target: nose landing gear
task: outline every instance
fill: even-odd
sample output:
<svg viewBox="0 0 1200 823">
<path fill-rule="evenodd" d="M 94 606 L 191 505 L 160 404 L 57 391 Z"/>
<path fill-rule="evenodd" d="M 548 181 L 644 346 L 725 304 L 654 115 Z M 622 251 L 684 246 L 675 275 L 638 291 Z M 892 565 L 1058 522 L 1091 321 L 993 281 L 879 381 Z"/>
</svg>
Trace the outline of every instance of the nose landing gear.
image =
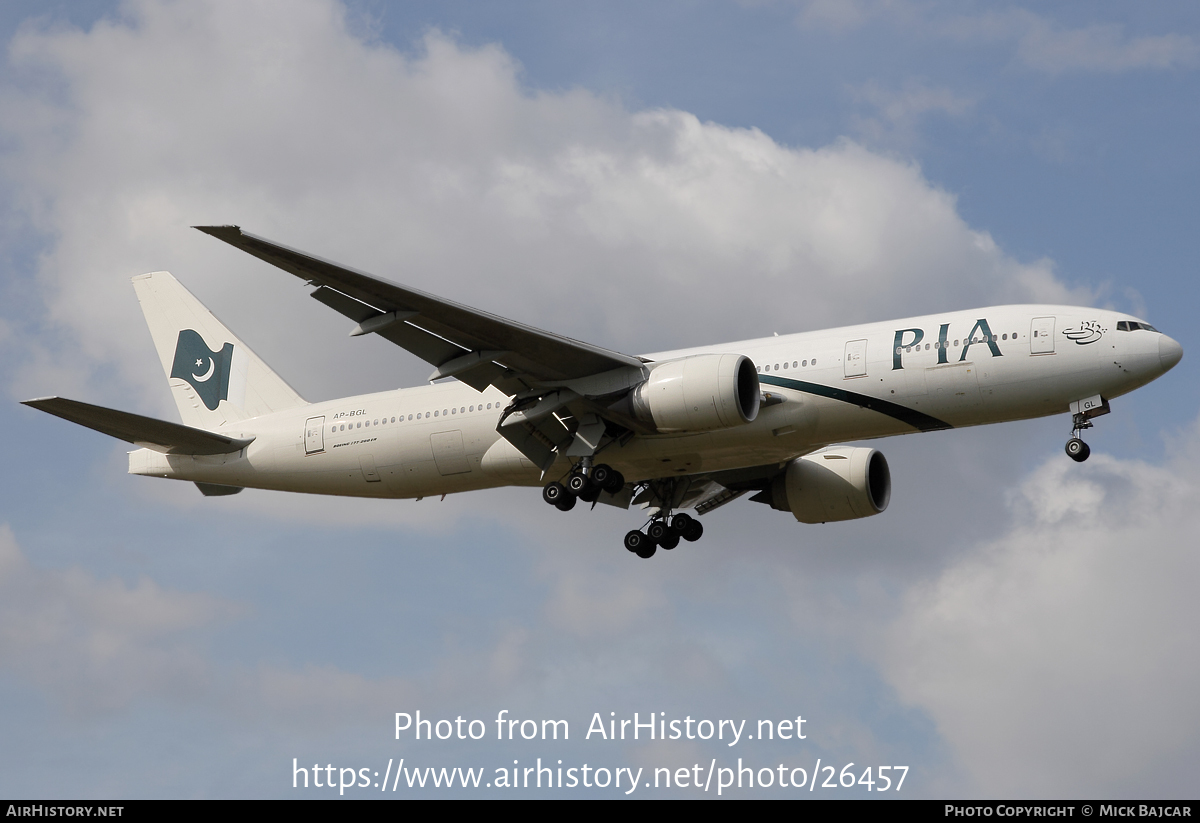
<svg viewBox="0 0 1200 823">
<path fill-rule="evenodd" d="M 1074 413 L 1072 435 L 1065 445 L 1066 454 L 1073 460 L 1082 463 L 1090 457 L 1090 448 L 1080 437 L 1082 430 L 1093 427 L 1093 424 L 1084 413 Z"/>
<path fill-rule="evenodd" d="M 1075 462 L 1083 462 L 1090 456 L 1090 449 L 1080 436 L 1083 429 L 1093 428 L 1092 418 L 1110 413 L 1109 402 L 1099 394 L 1086 399 L 1074 401 L 1070 404 L 1070 410 L 1072 414 L 1072 434 L 1065 447 L 1066 454 Z"/>
</svg>

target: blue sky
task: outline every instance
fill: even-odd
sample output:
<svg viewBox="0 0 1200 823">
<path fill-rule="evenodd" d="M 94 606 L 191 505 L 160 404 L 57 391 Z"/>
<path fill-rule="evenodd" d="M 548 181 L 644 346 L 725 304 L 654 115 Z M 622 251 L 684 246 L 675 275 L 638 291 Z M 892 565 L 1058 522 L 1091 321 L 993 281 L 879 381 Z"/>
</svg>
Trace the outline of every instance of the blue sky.
<svg viewBox="0 0 1200 823">
<path fill-rule="evenodd" d="M 0 793 L 51 797 L 292 797 L 292 760 L 383 771 L 387 762 L 493 768 L 539 758 L 634 769 L 707 763 L 909 765 L 904 796 L 1177 796 L 1188 793 L 1200 753 L 1199 666 L 1193 637 L 1199 395 L 1196 387 L 1197 79 L 1200 33 L 1190 4 L 696 3 L 163 3 L 6 4 L 0 14 L 7 56 L 0 74 L 0 336 L 8 445 L 0 523 Z M 1142 316 L 1183 343 L 1185 360 L 1166 377 L 1116 402 L 1090 436 L 1094 457 L 1079 467 L 1062 455 L 1067 417 L 882 441 L 897 484 L 887 513 L 861 522 L 809 528 L 742 500 L 709 517 L 703 542 L 643 564 L 618 546 L 634 515 L 616 510 L 555 516 L 532 490 L 499 490 L 417 502 L 308 499 L 262 492 L 205 500 L 190 486 L 126 476 L 123 445 L 16 404 L 52 393 L 175 419 L 128 277 L 167 268 L 310 400 L 419 384 L 429 368 L 381 340 L 357 340 L 288 278 L 186 227 L 225 222 L 469 304 L 623 351 L 640 352 L 1004 302 L 1062 302 L 1115 307 Z M 677 718 L 806 718 L 806 741 L 668 742 L 583 740 L 593 712 Z M 394 740 L 395 712 L 435 717 L 569 719 L 569 742 Z M 612 787 L 563 793 L 616 797 Z"/>
</svg>

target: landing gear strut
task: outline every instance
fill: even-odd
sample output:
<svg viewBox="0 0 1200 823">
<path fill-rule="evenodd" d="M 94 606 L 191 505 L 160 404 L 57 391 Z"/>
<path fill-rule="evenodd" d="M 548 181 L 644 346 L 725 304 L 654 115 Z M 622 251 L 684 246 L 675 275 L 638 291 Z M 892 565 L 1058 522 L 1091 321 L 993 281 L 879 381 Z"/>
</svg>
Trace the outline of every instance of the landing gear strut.
<svg viewBox="0 0 1200 823">
<path fill-rule="evenodd" d="M 1093 425 L 1086 415 L 1081 413 L 1074 413 L 1072 435 L 1065 447 L 1066 454 L 1074 461 L 1081 462 L 1086 461 L 1090 454 L 1090 448 L 1079 436 L 1083 429 L 1091 428 Z"/>
</svg>

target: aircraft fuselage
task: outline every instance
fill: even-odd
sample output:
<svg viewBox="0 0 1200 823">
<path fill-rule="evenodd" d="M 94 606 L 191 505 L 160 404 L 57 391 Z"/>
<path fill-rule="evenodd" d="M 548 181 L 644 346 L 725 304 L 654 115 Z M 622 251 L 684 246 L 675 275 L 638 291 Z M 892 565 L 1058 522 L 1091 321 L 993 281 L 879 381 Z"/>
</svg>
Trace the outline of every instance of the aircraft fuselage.
<svg viewBox="0 0 1200 823">
<path fill-rule="evenodd" d="M 1072 403 L 1105 402 L 1156 379 L 1180 359 L 1179 344 L 1130 316 L 1110 311 L 1062 306 L 1016 304 L 651 354 L 646 359 L 659 362 L 701 353 L 737 353 L 750 358 L 757 366 L 762 390 L 783 399 L 763 406 L 752 423 L 699 433 L 640 435 L 613 443 L 596 455 L 634 481 L 780 463 L 833 443 L 1023 419 L 1068 412 Z M 218 429 L 222 434 L 254 441 L 236 453 L 204 456 L 165 454 L 144 449 L 130 452 L 130 473 L 233 486 L 364 497 L 409 498 L 509 485 L 541 485 L 542 472 L 496 432 L 509 398 L 493 387 L 481 392 L 453 380 L 431 385 L 338 399 L 243 420 Z M 567 473 L 569 461 L 561 456 L 545 478 Z"/>
</svg>

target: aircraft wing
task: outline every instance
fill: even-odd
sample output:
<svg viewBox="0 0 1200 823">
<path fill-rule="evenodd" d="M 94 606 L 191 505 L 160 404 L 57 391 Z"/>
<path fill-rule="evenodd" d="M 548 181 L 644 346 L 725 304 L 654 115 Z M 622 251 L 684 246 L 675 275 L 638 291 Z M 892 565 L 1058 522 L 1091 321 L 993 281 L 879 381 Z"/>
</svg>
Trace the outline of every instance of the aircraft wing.
<svg viewBox="0 0 1200 823">
<path fill-rule="evenodd" d="M 26 405 L 141 447 L 168 454 L 213 455 L 238 451 L 253 442 L 254 438 L 239 439 L 174 423 L 58 397 L 45 397 L 21 402 Z"/>
<path fill-rule="evenodd" d="M 376 333 L 437 367 L 429 379 L 453 376 L 480 391 L 492 384 L 511 396 L 534 389 L 562 386 L 568 382 L 632 366 L 641 371 L 642 360 L 544 331 L 351 269 L 242 231 L 238 226 L 200 226 L 194 227 L 319 287 L 311 295 L 359 324 L 351 334 Z"/>
</svg>

